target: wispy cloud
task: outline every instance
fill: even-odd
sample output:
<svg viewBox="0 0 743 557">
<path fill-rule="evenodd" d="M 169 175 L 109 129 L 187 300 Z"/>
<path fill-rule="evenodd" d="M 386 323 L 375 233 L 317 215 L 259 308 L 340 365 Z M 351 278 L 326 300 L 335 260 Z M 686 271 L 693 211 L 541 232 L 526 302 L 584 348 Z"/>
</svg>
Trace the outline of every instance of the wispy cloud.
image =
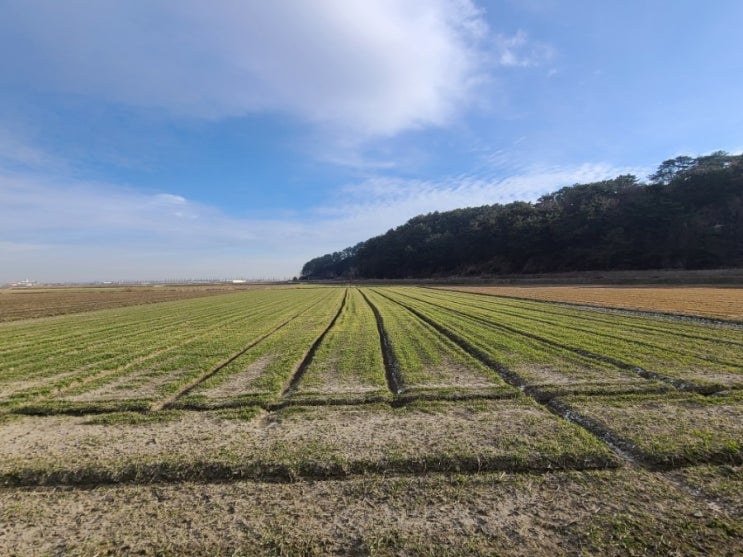
<svg viewBox="0 0 743 557">
<path fill-rule="evenodd" d="M 6 129 L 0 129 L 0 168 L 4 166 L 27 167 L 39 167 L 64 166 L 62 162 L 52 155 L 16 133 L 11 133 Z"/>
<path fill-rule="evenodd" d="M 404 223 L 408 219 L 421 213 L 518 200 L 532 200 L 562 185 L 604 179 L 629 171 L 604 164 L 586 164 L 578 166 L 524 169 L 522 173 L 502 177 L 483 169 L 479 174 L 465 174 L 433 181 L 375 177 L 345 187 L 333 198 L 296 216 L 271 219 L 234 218 L 214 207 L 195 202 L 177 193 L 163 192 L 146 193 L 110 184 L 60 180 L 51 177 L 5 172 L 0 174 L 0 253 L 0 283 L 29 276 L 43 280 L 80 280 L 169 277 L 293 276 L 307 259 L 351 245 Z"/>
<path fill-rule="evenodd" d="M 515 35 L 510 36 L 499 34 L 494 37 L 494 43 L 495 55 L 493 58 L 496 64 L 505 67 L 519 67 L 524 68 L 540 66 L 551 61 L 555 56 L 555 51 L 553 47 L 546 43 L 533 40 L 523 30 L 519 30 Z"/>
</svg>

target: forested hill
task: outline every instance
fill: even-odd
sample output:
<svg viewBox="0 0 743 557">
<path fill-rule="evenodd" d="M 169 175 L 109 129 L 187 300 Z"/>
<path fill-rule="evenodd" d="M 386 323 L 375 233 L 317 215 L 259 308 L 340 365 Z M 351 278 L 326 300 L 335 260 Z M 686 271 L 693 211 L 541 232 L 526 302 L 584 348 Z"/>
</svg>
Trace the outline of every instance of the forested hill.
<svg viewBox="0 0 743 557">
<path fill-rule="evenodd" d="M 416 278 L 457 275 L 663 268 L 696 269 L 743 266 L 743 155 L 716 154 L 695 158 L 682 156 L 664 162 L 645 184 L 632 175 L 622 175 L 610 180 L 566 187 L 542 197 L 535 203 L 517 202 L 437 212 L 415 217 L 405 224 L 350 248 L 310 260 L 302 268 L 302 277 L 310 279 L 347 278 Z"/>
</svg>

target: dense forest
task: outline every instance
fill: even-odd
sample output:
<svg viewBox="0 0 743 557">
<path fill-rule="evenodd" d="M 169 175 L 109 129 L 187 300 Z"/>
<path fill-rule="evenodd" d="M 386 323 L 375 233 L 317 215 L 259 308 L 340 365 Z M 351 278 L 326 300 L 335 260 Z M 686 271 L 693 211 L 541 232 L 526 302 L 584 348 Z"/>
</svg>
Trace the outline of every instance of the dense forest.
<svg viewBox="0 0 743 557">
<path fill-rule="evenodd" d="M 358 278 L 416 278 L 464 275 L 559 272 L 593 270 L 661 269 L 698 269 L 743 266 L 743 155 L 730 155 L 721 151 L 696 158 L 681 156 L 663 162 L 647 182 L 640 182 L 634 175 L 622 175 L 606 181 L 565 187 L 534 202 L 517 202 L 437 212 L 415 217 L 403 225 L 347 249 L 310 260 L 301 271 L 304 279 Z"/>
</svg>

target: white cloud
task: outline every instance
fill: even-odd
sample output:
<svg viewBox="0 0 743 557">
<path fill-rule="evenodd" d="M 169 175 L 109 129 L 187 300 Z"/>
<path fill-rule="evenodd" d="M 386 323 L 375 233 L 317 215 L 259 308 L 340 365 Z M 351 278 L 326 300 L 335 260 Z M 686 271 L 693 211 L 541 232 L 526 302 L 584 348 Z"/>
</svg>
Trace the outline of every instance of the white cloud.
<svg viewBox="0 0 743 557">
<path fill-rule="evenodd" d="M 394 134 L 404 130 L 446 124 L 464 105 L 480 77 L 479 43 L 488 32 L 484 20 L 470 0 L 288 0 L 277 2 L 227 0 L 209 3 L 198 0 L 131 2 L 112 0 L 13 0 L 4 3 L 0 38 L 0 73 L 8 79 L 34 84 L 37 88 L 67 91 L 111 101 L 162 109 L 195 117 L 223 118 L 261 111 L 289 113 L 306 121 L 369 136 Z"/>
<path fill-rule="evenodd" d="M 518 67 L 525 68 L 539 66 L 551 61 L 555 55 L 554 49 L 549 44 L 531 40 L 523 30 L 519 30 L 514 36 L 498 35 L 494 36 L 495 52 L 494 59 L 498 65 L 505 67 Z"/>
</svg>

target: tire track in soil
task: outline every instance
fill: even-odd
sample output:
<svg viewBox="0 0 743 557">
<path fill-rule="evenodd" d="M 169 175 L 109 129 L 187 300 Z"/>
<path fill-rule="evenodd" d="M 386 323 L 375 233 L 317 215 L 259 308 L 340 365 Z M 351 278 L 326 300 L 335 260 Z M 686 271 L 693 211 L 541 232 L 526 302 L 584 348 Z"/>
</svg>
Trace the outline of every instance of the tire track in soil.
<svg viewBox="0 0 743 557">
<path fill-rule="evenodd" d="M 529 314 L 540 313 L 539 317 L 532 315 L 528 316 L 529 320 L 534 322 L 541 323 L 555 327 L 559 327 L 581 333 L 585 333 L 613 340 L 620 340 L 624 342 L 656 350 L 664 350 L 663 346 L 636 339 L 615 335 L 608 332 L 601 332 L 575 325 L 562 324 L 549 319 L 544 315 L 558 315 L 551 312 L 543 313 L 533 309 L 528 309 Z M 739 365 L 738 362 L 733 362 L 708 356 L 702 356 L 690 351 L 680 352 L 681 354 L 686 353 L 707 362 L 723 365 L 730 365 L 734 366 Z M 506 316 L 524 319 L 526 315 L 518 313 L 512 308 L 499 309 L 489 310 L 503 314 Z M 472 308 L 472 303 L 467 305 Z M 738 345 L 736 342 L 731 345 Z"/>
<path fill-rule="evenodd" d="M 157 411 L 169 408 L 172 405 L 179 399 L 193 391 L 194 389 L 251 349 L 280 330 L 299 317 L 310 310 L 323 301 L 323 299 L 321 299 L 299 312 L 255 340 L 207 372 L 188 384 L 172 395 L 163 400 L 158 401 L 151 406 L 150 411 Z"/>
<path fill-rule="evenodd" d="M 390 340 L 384 327 L 383 319 L 377 307 L 373 304 L 362 290 L 358 290 L 368 305 L 373 311 L 377 325 L 385 370 L 385 374 L 388 387 L 391 393 L 396 396 L 404 392 L 405 388 L 403 379 L 398 362 L 392 349 Z"/>
<path fill-rule="evenodd" d="M 444 306 L 428 300 L 422 301 L 410 296 L 401 295 L 438 308 L 476 322 L 532 339 L 547 345 L 569 351 L 584 357 L 610 364 L 620 369 L 633 372 L 644 379 L 652 381 L 658 381 L 668 384 L 680 391 L 697 393 L 707 395 L 726 390 L 731 390 L 730 386 L 701 385 L 648 370 L 608 356 L 603 355 L 584 349 L 564 344 L 554 340 L 498 323 Z"/>
<path fill-rule="evenodd" d="M 344 296 L 339 308 L 335 315 L 329 324 L 315 340 L 306 353 L 294 371 L 288 386 L 284 390 L 281 395 L 282 400 L 288 397 L 296 390 L 299 383 L 303 377 L 312 361 L 317 350 L 325 337 L 333 327 L 340 316 L 345 307 L 348 296 L 348 289 L 346 288 L 344 292 Z"/>
<path fill-rule="evenodd" d="M 726 321 L 722 322 L 677 314 L 667 314 L 655 312 L 636 310 L 625 310 L 607 306 L 562 302 L 532 298 L 525 298 L 450 289 L 421 286 L 422 289 L 434 291 L 444 291 L 459 294 L 471 294 L 477 296 L 484 296 L 491 299 L 543 304 L 547 306 L 575 311 L 576 309 L 584 311 L 585 315 L 581 315 L 582 320 L 588 323 L 596 323 L 609 325 L 613 323 L 611 319 L 611 314 L 644 319 L 650 317 L 670 318 L 677 317 L 676 321 L 700 321 L 704 325 L 713 325 L 719 328 L 736 331 L 743 327 L 725 327 L 724 325 L 735 323 Z M 743 347 L 743 342 L 684 332 L 676 331 L 672 335 L 682 338 L 687 338 L 693 340 L 712 341 L 730 346 Z M 633 328 L 653 333 L 661 329 L 657 326 L 633 324 Z M 539 309 L 540 313 L 547 315 L 559 317 L 565 315 L 555 310 Z M 504 306 L 513 310 L 514 306 Z M 527 311 L 537 311 L 530 307 Z"/>
<path fill-rule="evenodd" d="M 420 288 L 436 291 L 443 291 L 472 294 L 491 297 L 531 302 L 539 302 L 556 306 L 576 307 L 583 309 L 592 309 L 612 313 L 643 317 L 661 317 L 681 321 L 696 322 L 728 327 L 735 330 L 743 329 L 743 321 L 701 316 L 679 313 L 623 308 L 596 304 L 596 305 L 577 302 L 550 300 L 515 296 L 513 295 L 493 294 L 460 290 L 453 288 L 426 286 L 420 286 Z"/>
<path fill-rule="evenodd" d="M 634 443 L 615 433 L 597 421 L 577 412 L 557 398 L 541 396 L 537 390 L 526 388 L 526 382 L 520 375 L 501 364 L 457 334 L 436 321 L 408 305 L 383 294 L 375 290 L 376 293 L 403 307 L 430 325 L 470 354 L 495 371 L 509 384 L 519 389 L 553 414 L 577 425 L 605 444 L 623 461 L 631 465 L 646 468 L 654 471 L 661 470 L 669 470 L 694 464 L 716 463 L 714 454 L 709 462 L 662 464 L 653 461 L 652 455 L 638 448 Z"/>
</svg>

